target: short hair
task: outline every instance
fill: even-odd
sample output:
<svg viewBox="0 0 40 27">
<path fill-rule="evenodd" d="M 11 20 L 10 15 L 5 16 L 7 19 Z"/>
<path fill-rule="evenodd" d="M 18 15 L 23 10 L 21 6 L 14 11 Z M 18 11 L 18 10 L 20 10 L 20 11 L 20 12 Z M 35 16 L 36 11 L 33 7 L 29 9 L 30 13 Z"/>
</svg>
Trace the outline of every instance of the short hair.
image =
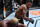
<svg viewBox="0 0 40 27">
<path fill-rule="evenodd" d="M 9 22 L 15 24 L 18 23 L 18 19 L 16 17 L 12 17 Z M 13 22 L 14 22 L 15 23 L 13 23 Z"/>
</svg>

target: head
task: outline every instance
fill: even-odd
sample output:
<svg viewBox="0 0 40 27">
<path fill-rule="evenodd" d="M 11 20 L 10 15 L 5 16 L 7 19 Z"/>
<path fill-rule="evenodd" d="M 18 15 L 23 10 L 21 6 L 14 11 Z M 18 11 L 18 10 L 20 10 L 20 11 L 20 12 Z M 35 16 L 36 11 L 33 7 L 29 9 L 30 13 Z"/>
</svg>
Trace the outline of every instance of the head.
<svg viewBox="0 0 40 27">
<path fill-rule="evenodd" d="M 31 1 L 33 0 L 26 0 L 26 4 L 27 8 L 30 8 L 31 7 L 33 2 Z"/>
<path fill-rule="evenodd" d="M 9 22 L 14 24 L 18 23 L 18 19 L 15 17 L 14 17 L 10 19 Z"/>
</svg>

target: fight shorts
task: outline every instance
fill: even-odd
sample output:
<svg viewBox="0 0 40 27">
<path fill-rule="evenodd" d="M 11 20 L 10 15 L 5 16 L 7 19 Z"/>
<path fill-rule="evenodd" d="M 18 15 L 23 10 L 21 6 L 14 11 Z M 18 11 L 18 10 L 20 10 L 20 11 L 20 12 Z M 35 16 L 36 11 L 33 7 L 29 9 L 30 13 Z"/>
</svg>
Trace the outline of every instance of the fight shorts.
<svg viewBox="0 0 40 27">
<path fill-rule="evenodd" d="M 24 24 L 23 20 L 24 19 L 20 17 L 19 19 L 19 23 L 20 23 Z"/>
</svg>

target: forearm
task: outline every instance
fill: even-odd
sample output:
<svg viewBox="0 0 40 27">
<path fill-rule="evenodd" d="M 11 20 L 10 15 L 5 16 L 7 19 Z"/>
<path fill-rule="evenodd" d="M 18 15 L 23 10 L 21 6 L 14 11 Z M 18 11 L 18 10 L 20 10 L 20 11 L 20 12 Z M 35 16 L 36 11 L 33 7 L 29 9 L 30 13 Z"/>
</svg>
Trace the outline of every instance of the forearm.
<svg viewBox="0 0 40 27">
<path fill-rule="evenodd" d="M 24 9 L 23 11 L 24 19 L 28 21 L 32 20 L 26 17 L 26 13 Z"/>
<path fill-rule="evenodd" d="M 25 20 L 27 21 L 31 21 L 31 18 L 24 17 Z"/>
<path fill-rule="evenodd" d="M 31 22 L 33 25 L 34 21 L 34 20 L 30 18 L 26 18 L 25 16 L 25 20 Z"/>
</svg>

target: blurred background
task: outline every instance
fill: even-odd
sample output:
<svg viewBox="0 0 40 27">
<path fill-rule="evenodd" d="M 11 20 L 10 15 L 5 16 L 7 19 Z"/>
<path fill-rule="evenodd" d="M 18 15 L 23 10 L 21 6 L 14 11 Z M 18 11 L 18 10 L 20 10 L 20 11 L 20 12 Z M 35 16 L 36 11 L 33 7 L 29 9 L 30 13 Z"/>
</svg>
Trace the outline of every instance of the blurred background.
<svg viewBox="0 0 40 27">
<path fill-rule="evenodd" d="M 13 12 L 17 10 L 17 7 L 18 9 L 21 5 L 27 3 L 25 1 L 27 0 L 0 0 L 0 20 L 3 20 L 4 19 L 3 12 L 4 6 L 5 6 L 6 18 L 8 16 Z M 40 8 L 40 0 L 31 0 L 33 1 L 32 8 Z"/>
<path fill-rule="evenodd" d="M 40 7 L 40 0 L 32 0 L 33 2 L 33 6 L 36 7 Z M 15 0 L 13 1 L 19 4 L 19 5 L 24 4 L 26 3 L 26 0 Z M 21 3 L 22 4 L 20 4 L 20 3 Z"/>
</svg>

